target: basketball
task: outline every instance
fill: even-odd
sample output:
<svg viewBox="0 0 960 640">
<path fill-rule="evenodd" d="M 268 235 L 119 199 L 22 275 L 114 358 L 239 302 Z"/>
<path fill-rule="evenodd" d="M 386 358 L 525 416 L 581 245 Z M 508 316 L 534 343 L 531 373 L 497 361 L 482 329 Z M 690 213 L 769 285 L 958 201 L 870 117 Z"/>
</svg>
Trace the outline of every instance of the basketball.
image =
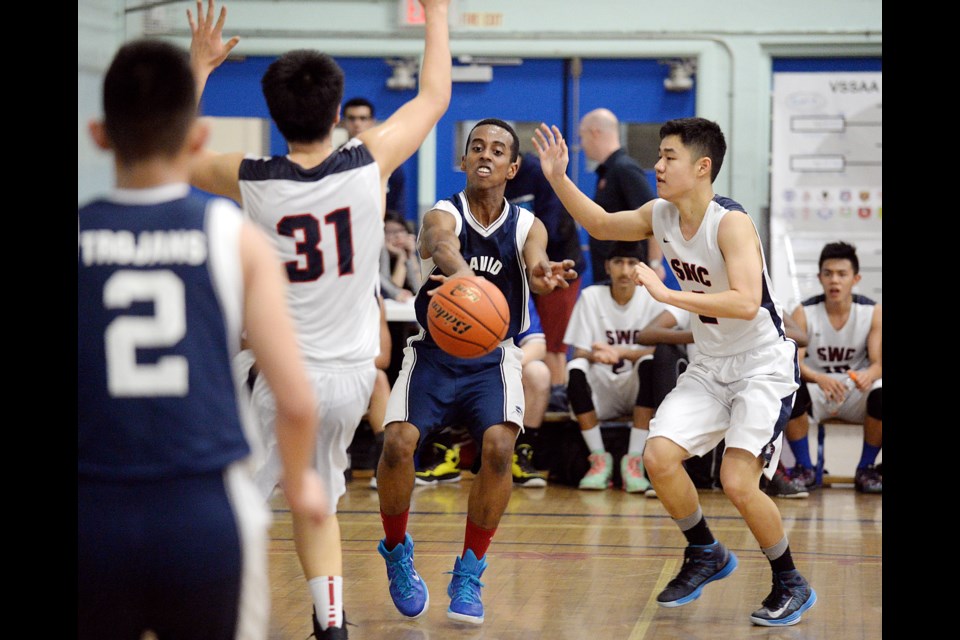
<svg viewBox="0 0 960 640">
<path fill-rule="evenodd" d="M 476 358 L 487 354 L 494 350 L 505 337 L 509 324 L 509 308 L 502 292 L 493 283 L 478 277 L 463 277 L 449 280 L 442 284 L 430 298 L 428 309 L 428 329 L 433 339 L 441 349 L 451 355 L 463 358 Z"/>
</svg>

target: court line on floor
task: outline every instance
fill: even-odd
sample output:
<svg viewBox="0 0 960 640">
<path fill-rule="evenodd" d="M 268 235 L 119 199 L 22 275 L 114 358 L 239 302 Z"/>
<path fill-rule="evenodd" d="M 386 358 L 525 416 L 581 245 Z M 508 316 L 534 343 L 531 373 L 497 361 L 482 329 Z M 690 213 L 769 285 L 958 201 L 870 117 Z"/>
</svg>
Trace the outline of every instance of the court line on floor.
<svg viewBox="0 0 960 640">
<path fill-rule="evenodd" d="M 679 563 L 676 559 L 665 561 L 664 565 L 647 601 L 641 611 L 636 623 L 631 632 L 628 640 L 642 640 L 645 638 L 651 622 L 659 605 L 656 604 L 656 596 L 665 588 L 671 577 L 677 570 Z"/>
</svg>

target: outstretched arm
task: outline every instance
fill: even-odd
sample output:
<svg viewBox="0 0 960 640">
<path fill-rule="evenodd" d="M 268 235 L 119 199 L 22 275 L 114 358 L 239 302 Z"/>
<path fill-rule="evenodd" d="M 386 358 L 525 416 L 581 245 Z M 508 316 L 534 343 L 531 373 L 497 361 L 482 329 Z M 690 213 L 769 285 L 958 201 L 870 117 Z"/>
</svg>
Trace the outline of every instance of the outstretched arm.
<svg viewBox="0 0 960 640">
<path fill-rule="evenodd" d="M 385 189 L 388 177 L 420 147 L 426 137 L 447 110 L 452 90 L 451 79 L 451 58 L 449 42 L 448 11 L 450 0 L 420 0 L 425 12 L 425 47 L 418 94 L 381 124 L 365 131 L 358 136 L 368 148 L 380 167 Z"/>
<path fill-rule="evenodd" d="M 191 65 L 194 72 L 197 90 L 196 95 L 198 104 L 210 74 L 224 61 L 232 50 L 239 42 L 239 37 L 235 36 L 225 43 L 222 39 L 222 33 L 227 11 L 225 7 L 221 7 L 218 19 L 214 21 L 215 5 L 214 0 L 208 0 L 207 12 L 203 13 L 202 0 L 196 0 L 197 19 L 195 21 L 192 12 L 187 9 L 187 15 L 192 35 L 190 51 Z"/>
<path fill-rule="evenodd" d="M 546 252 L 547 238 L 546 230 L 542 222 L 535 218 L 527 236 L 523 249 L 524 260 L 527 266 L 529 286 L 533 292 L 539 294 L 548 293 L 558 287 L 563 288 L 569 287 L 567 280 L 574 280 L 578 275 L 573 268 L 575 264 L 573 260 L 568 259 L 561 262 L 550 261 Z"/>
<path fill-rule="evenodd" d="M 643 205 L 638 209 L 620 212 L 608 213 L 582 192 L 566 175 L 569 154 L 566 142 L 556 126 L 549 127 L 542 123 L 536 131 L 536 136 L 532 139 L 540 159 L 543 173 L 567 210 L 588 232 L 594 238 L 604 240 L 642 240 L 652 235 L 652 201 Z"/>
<path fill-rule="evenodd" d="M 422 225 L 420 247 L 421 255 L 424 259 L 432 257 L 435 264 L 446 277 L 476 276 L 462 255 L 460 242 L 456 232 L 456 222 L 452 215 L 439 209 L 428 211 L 424 216 Z"/>
<path fill-rule="evenodd" d="M 243 223 L 240 239 L 245 293 L 243 313 L 248 345 L 254 350 L 258 369 L 266 378 L 276 397 L 276 433 L 283 466 L 282 487 L 293 511 L 320 523 L 330 511 L 321 479 L 312 465 L 317 429 L 316 401 L 308 379 L 302 355 L 296 340 L 293 323 L 288 313 L 285 293 L 286 277 L 267 238 L 250 223 Z"/>
<path fill-rule="evenodd" d="M 192 35 L 190 51 L 191 61 L 197 88 L 196 98 L 199 104 L 206 83 L 210 75 L 226 58 L 239 41 L 239 37 L 235 36 L 225 43 L 222 39 L 222 32 L 226 17 L 226 7 L 221 7 L 218 20 L 214 20 L 215 11 L 214 0 L 209 0 L 206 12 L 202 10 L 202 0 L 197 0 L 197 20 L 188 8 L 187 15 Z M 190 165 L 190 181 L 192 185 L 205 191 L 230 198 L 239 203 L 243 203 L 239 185 L 239 168 L 243 158 L 243 153 L 218 153 L 204 149 L 193 158 Z"/>
</svg>

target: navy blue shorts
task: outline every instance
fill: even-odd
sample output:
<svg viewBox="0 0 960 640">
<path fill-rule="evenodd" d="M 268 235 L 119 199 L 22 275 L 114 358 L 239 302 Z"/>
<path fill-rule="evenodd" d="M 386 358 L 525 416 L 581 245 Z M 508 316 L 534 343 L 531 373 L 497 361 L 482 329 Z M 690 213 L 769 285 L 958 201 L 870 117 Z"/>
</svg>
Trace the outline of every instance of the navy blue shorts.
<svg viewBox="0 0 960 640">
<path fill-rule="evenodd" d="M 160 638 L 224 640 L 235 638 L 241 589 L 242 553 L 237 520 L 227 494 L 223 471 L 197 476 L 148 482 L 106 482 L 82 479 L 78 480 L 78 638 L 103 640 L 139 638 L 144 630 L 154 630 Z"/>
<path fill-rule="evenodd" d="M 525 408 L 521 375 L 521 351 L 509 341 L 486 356 L 474 359 L 458 358 L 447 354 L 431 343 L 411 341 L 412 345 L 405 348 L 402 367 L 391 393 L 384 424 L 400 421 L 412 423 L 421 432 L 421 441 L 432 432 L 448 426 L 464 426 L 478 443 L 482 442 L 483 433 L 491 426 L 506 423 L 513 423 L 522 428 Z"/>
</svg>

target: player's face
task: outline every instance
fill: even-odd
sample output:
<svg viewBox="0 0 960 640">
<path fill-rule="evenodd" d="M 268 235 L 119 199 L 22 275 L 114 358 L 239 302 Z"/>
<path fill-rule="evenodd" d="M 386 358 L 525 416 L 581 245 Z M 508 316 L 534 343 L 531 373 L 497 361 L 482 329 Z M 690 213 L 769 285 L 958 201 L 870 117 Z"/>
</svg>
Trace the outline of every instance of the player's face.
<svg viewBox="0 0 960 640">
<path fill-rule="evenodd" d="M 355 137 L 372 126 L 374 122 L 369 107 L 365 106 L 348 107 L 344 111 L 344 119 L 346 128 L 350 139 Z"/>
<path fill-rule="evenodd" d="M 861 275 L 854 272 L 853 265 L 849 259 L 829 259 L 824 261 L 818 276 L 827 300 L 833 302 L 845 301 L 851 297 L 853 288 L 861 279 Z"/>
<path fill-rule="evenodd" d="M 472 131 L 466 154 L 462 157 L 461 168 L 467 175 L 467 183 L 476 186 L 491 187 L 501 185 L 505 185 L 506 181 L 514 177 L 519 167 L 519 155 L 516 161 L 511 161 L 511 148 L 514 138 L 508 131 L 495 125 L 482 125 Z"/>
<path fill-rule="evenodd" d="M 614 289 L 627 290 L 632 290 L 636 285 L 633 274 L 640 261 L 636 258 L 630 257 L 616 256 L 606 260 L 606 270 L 611 280 L 611 285 Z"/>
<path fill-rule="evenodd" d="M 708 160 L 704 158 L 694 158 L 690 149 L 683 144 L 678 135 L 670 135 L 662 139 L 659 148 L 659 159 L 655 166 L 658 196 L 668 200 L 682 195 L 690 191 L 694 188 L 698 174 L 703 171 L 703 163 Z"/>
</svg>

